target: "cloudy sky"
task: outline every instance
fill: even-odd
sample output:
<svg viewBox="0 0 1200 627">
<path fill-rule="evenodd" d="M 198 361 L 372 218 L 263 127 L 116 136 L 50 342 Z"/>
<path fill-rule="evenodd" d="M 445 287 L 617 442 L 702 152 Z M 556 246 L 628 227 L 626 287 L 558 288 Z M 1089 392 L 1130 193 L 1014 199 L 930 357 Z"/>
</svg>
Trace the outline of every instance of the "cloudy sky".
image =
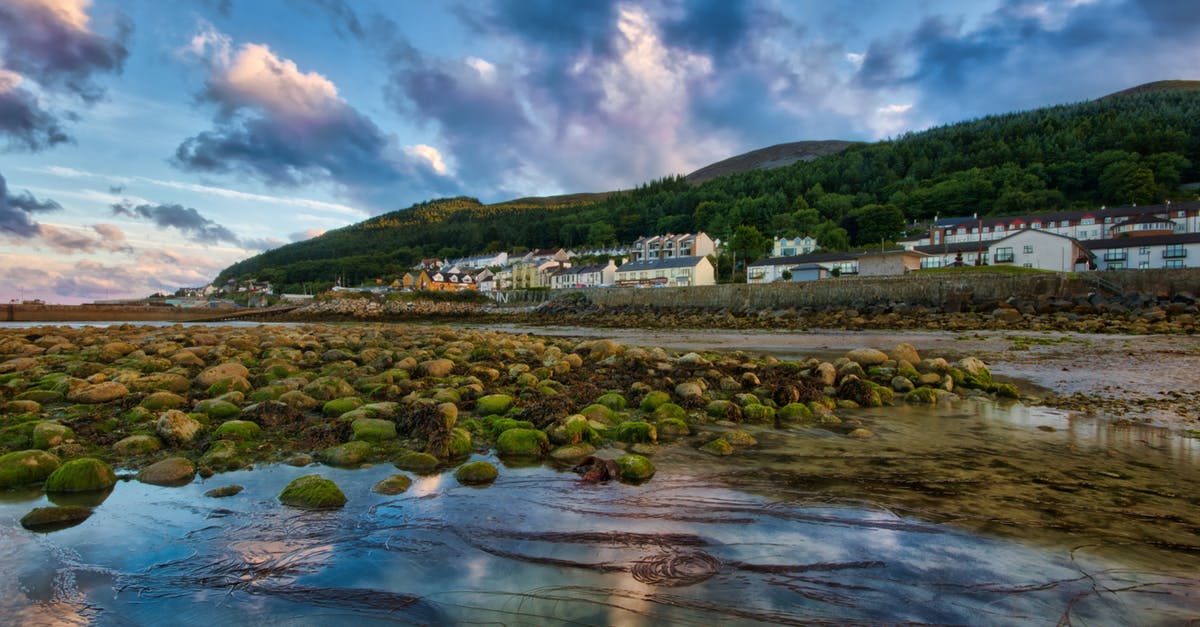
<svg viewBox="0 0 1200 627">
<path fill-rule="evenodd" d="M 775 143 L 808 139 L 872 140 L 992 113 L 1086 100 L 1147 81 L 1200 77 L 1200 2 L 1192 0 L 889 0 L 846 2 L 691 0 L 478 0 L 427 2 L 375 0 L 0 0 L 0 300 L 39 298 L 61 304 L 130 297 L 208 283 L 224 266 L 254 253 L 433 197 L 467 194 L 488 202 L 523 196 L 624 188 Z"/>
</svg>

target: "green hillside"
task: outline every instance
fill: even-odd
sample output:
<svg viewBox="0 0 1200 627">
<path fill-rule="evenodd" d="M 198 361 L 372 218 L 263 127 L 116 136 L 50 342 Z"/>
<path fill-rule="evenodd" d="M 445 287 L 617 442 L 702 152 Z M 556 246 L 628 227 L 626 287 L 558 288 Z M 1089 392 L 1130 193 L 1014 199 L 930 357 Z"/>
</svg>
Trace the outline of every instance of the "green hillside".
<svg viewBox="0 0 1200 627">
<path fill-rule="evenodd" d="M 399 273 L 423 257 L 451 257 L 488 251 L 557 246 L 575 247 L 630 242 L 644 234 L 701 230 L 757 250 L 763 235 L 812 233 L 830 250 L 898 238 L 911 221 L 972 214 L 997 215 L 1108 205 L 1146 204 L 1196 196 L 1179 190 L 1181 184 L 1200 180 L 1200 92 L 1150 87 L 1094 101 L 976 119 L 870 144 L 855 144 L 833 155 L 776 168 L 741 172 L 694 184 L 675 176 L 620 193 L 585 194 L 484 205 L 469 197 L 429 201 L 257 255 L 223 270 L 217 281 L 255 276 L 295 290 L 303 282 L 328 282 L 339 276 L 353 281 Z"/>
</svg>

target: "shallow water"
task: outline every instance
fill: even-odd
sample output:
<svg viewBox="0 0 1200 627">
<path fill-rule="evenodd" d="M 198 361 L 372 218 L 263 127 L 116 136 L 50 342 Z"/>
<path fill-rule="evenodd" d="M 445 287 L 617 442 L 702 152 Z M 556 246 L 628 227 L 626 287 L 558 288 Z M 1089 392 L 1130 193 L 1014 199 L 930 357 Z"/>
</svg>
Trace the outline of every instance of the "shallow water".
<svg viewBox="0 0 1200 627">
<path fill-rule="evenodd" d="M 659 474 L 644 486 L 582 484 L 575 474 L 542 466 L 505 468 L 491 488 L 464 488 L 448 474 L 417 478 L 409 492 L 391 497 L 370 493 L 373 483 L 397 471 L 384 465 L 358 470 L 279 466 L 223 474 L 176 489 L 122 481 L 84 524 L 47 534 L 28 533 L 16 522 L 25 512 L 48 501 L 39 491 L 4 493 L 0 505 L 0 615 L 19 624 L 364 624 L 476 622 L 511 624 L 710 624 L 721 621 L 782 623 L 865 622 L 1141 624 L 1184 622 L 1200 614 L 1200 580 L 1197 573 L 1200 446 L 1161 430 L 1110 427 L 1051 411 L 966 401 L 949 409 L 896 408 L 844 413 L 876 432 L 873 438 L 855 441 L 823 430 L 752 430 L 760 445 L 715 459 L 685 445 L 664 445 L 655 457 Z M 275 497 L 292 477 L 316 472 L 335 480 L 350 498 L 345 510 L 308 513 L 280 506 Z M 246 486 L 240 495 L 214 500 L 202 492 L 231 482 Z"/>
</svg>

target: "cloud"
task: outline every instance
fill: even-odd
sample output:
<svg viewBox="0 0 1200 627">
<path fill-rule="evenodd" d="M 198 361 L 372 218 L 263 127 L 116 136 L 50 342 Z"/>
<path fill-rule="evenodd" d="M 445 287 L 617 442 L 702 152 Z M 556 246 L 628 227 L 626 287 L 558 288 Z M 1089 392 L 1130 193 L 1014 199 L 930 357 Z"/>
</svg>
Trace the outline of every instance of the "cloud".
<svg viewBox="0 0 1200 627">
<path fill-rule="evenodd" d="M 264 251 L 276 248 L 289 243 L 272 237 L 267 237 L 263 238 L 256 238 L 242 239 L 239 243 L 242 248 L 254 251 Z"/>
<path fill-rule="evenodd" d="M 96 224 L 89 227 L 91 234 L 74 227 L 61 227 L 42 223 L 38 225 L 38 233 L 42 242 L 57 252 L 65 254 L 88 253 L 103 251 L 133 253 L 133 248 L 127 242 L 123 231 L 115 225 L 107 224 Z"/>
<path fill-rule="evenodd" d="M 150 221 L 160 228 L 175 228 L 193 241 L 205 244 L 214 244 L 222 242 L 240 244 L 240 240 L 231 230 L 201 215 L 196 209 L 177 204 L 139 205 L 126 202 L 110 205 L 113 216 L 121 215 Z"/>
<path fill-rule="evenodd" d="M 324 234 L 327 230 L 315 227 L 314 227 L 301 231 L 292 233 L 288 235 L 290 242 L 298 242 L 313 238 Z"/>
<path fill-rule="evenodd" d="M 52 199 L 39 200 L 27 191 L 21 194 L 10 194 L 4 177 L 0 174 L 0 233 L 23 238 L 35 237 L 39 232 L 37 223 L 32 217 L 36 213 L 63 209 L 61 205 Z"/>
<path fill-rule="evenodd" d="M 128 55 L 125 44 L 131 31 L 130 21 L 118 14 L 114 19 L 115 36 L 109 37 L 91 31 L 90 0 L 9 0 L 0 5 L 0 132 L 8 141 L 8 147 L 36 151 L 70 140 L 63 128 L 63 122 L 73 120 L 75 113 L 48 111 L 33 91 L 21 86 L 26 78 L 35 83 L 41 91 L 70 94 L 91 105 L 103 96 L 105 90 L 94 81 L 95 74 L 120 72 Z"/>
</svg>

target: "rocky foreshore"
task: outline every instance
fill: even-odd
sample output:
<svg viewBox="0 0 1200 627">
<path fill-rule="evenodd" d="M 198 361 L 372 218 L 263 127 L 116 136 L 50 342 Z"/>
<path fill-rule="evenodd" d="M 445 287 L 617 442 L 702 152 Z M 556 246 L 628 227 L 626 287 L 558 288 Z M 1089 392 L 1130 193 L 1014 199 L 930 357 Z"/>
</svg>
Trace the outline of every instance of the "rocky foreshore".
<svg viewBox="0 0 1200 627">
<path fill-rule="evenodd" d="M 49 493 L 105 491 L 119 479 L 112 469 L 138 471 L 136 479 L 165 486 L 268 462 L 349 467 L 388 462 L 416 476 L 458 467 L 455 476 L 463 484 L 488 484 L 499 470 L 485 459 L 462 466 L 475 453 L 576 468 L 584 481 L 646 481 L 655 475 L 653 456 L 663 446 L 689 446 L 717 456 L 752 450 L 756 432 L 772 429 L 807 430 L 821 437 L 872 438 L 872 425 L 855 416 L 854 408 L 909 403 L 951 403 L 966 397 L 1015 398 L 1014 386 L 993 381 L 985 363 L 969 356 L 953 363 L 919 354 L 911 345 L 855 350 L 836 360 L 783 361 L 741 354 L 669 354 L 662 349 L 625 346 L 605 338 L 580 342 L 482 331 L 400 325 L 212 327 L 121 327 L 0 329 L 0 489 L 42 485 Z M 334 507 L 346 498 L 326 481 L 307 479 L 280 494 L 287 505 Z M 30 526 L 81 520 L 79 512 L 47 511 L 31 519 Z M 401 492 L 411 479 L 401 473 L 375 488 Z M 212 496 L 238 493 L 229 485 Z"/>
</svg>

